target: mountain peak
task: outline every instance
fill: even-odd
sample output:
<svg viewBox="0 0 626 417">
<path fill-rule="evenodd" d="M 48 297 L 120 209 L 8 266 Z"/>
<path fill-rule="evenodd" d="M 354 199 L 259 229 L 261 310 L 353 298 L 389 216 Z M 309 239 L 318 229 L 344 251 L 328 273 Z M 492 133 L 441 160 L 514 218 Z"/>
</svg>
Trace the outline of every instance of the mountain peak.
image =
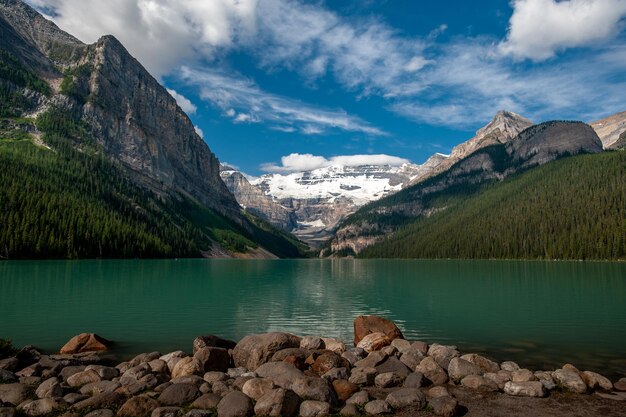
<svg viewBox="0 0 626 417">
<path fill-rule="evenodd" d="M 483 138 L 499 130 L 498 134 L 501 138 L 501 142 L 510 140 L 523 130 L 534 124 L 530 120 L 516 113 L 505 110 L 499 110 L 490 122 L 482 128 L 477 131 L 474 139 L 479 138 Z"/>
</svg>

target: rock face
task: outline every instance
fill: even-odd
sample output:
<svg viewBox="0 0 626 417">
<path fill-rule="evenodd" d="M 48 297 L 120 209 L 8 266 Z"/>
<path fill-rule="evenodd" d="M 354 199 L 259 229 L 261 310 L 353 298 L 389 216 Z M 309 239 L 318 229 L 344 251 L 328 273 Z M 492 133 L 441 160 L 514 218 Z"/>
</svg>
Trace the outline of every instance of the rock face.
<svg viewBox="0 0 626 417">
<path fill-rule="evenodd" d="M 107 351 L 113 343 L 93 333 L 84 333 L 71 338 L 60 350 L 60 354 L 71 354 L 95 351 Z"/>
<path fill-rule="evenodd" d="M 391 321 L 377 316 L 358 316 L 354 321 L 354 341 L 355 347 L 366 336 L 371 333 L 380 332 L 387 336 L 391 341 L 395 339 L 403 339 L 402 331 Z"/>
<path fill-rule="evenodd" d="M 626 112 L 621 112 L 595 122 L 590 123 L 590 125 L 595 131 L 599 137 L 605 149 L 621 149 L 624 145 L 620 142 L 620 138 L 623 138 L 626 131 Z"/>
</svg>

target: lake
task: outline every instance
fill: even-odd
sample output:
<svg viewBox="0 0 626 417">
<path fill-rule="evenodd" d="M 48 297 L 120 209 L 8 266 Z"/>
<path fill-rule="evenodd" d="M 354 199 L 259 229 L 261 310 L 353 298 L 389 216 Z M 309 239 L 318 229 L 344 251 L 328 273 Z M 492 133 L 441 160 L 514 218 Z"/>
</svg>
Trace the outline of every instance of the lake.
<svg viewBox="0 0 626 417">
<path fill-rule="evenodd" d="M 553 369 L 568 362 L 585 369 L 600 371 L 613 377 L 626 375 L 626 263 L 486 261 L 355 260 L 164 260 L 50 261 L 0 262 L 0 338 L 11 338 L 17 346 L 33 344 L 47 351 L 56 351 L 73 335 L 83 332 L 94 332 L 117 342 L 115 353 L 125 356 L 145 351 L 190 350 L 194 336 L 212 334 L 238 340 L 246 334 L 281 330 L 301 335 L 310 334 L 342 338 L 347 343 L 352 342 L 352 323 L 355 316 L 363 314 L 380 315 L 395 321 L 408 339 L 457 345 L 462 351 L 483 353 L 497 360 L 513 360 L 532 368 Z"/>
</svg>

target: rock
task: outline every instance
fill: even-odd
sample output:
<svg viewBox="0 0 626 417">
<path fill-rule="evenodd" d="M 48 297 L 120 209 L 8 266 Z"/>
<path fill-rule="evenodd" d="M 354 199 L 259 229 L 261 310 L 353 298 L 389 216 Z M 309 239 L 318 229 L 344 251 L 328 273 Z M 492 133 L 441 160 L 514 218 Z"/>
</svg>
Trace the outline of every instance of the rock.
<svg viewBox="0 0 626 417">
<path fill-rule="evenodd" d="M 244 367 L 253 371 L 263 364 L 269 362 L 272 357 L 277 351 L 288 348 L 300 348 L 300 338 L 291 334 L 274 332 L 270 333 L 251 335 L 244 337 L 236 346 L 233 351 L 233 359 L 236 367 Z"/>
<path fill-rule="evenodd" d="M 613 385 L 609 379 L 597 373 L 589 371 L 584 371 L 581 376 L 583 380 L 590 389 L 594 390 L 599 388 L 604 390 L 609 391 L 613 389 Z"/>
<path fill-rule="evenodd" d="M 326 348 L 324 341 L 320 337 L 314 336 L 304 336 L 301 340 L 299 348 L 303 349 L 312 350 L 321 350 Z"/>
<path fill-rule="evenodd" d="M 98 374 L 102 380 L 111 380 L 114 378 L 119 376 L 119 371 L 117 368 L 104 366 L 100 365 L 90 365 L 85 368 L 85 372 L 86 371 L 92 370 L 98 373 Z"/>
<path fill-rule="evenodd" d="M 423 386 L 425 382 L 425 378 L 423 374 L 419 372 L 416 372 L 409 374 L 404 381 L 403 385 L 402 386 L 406 388 L 419 388 Z"/>
<path fill-rule="evenodd" d="M 201 366 L 202 373 L 212 371 L 220 371 L 224 372 L 228 370 L 231 359 L 227 349 L 216 347 L 204 347 L 197 350 L 194 354 L 194 359 L 198 360 Z"/>
<path fill-rule="evenodd" d="M 113 392 L 118 389 L 121 385 L 119 383 L 112 381 L 101 381 L 97 382 L 91 383 L 85 385 L 80 388 L 80 393 L 82 394 L 91 396 L 101 394 L 107 392 Z"/>
<path fill-rule="evenodd" d="M 357 406 L 363 406 L 368 402 L 371 400 L 367 391 L 359 391 L 351 396 L 346 402 L 348 404 L 353 404 Z"/>
<path fill-rule="evenodd" d="M 357 347 L 364 337 L 372 333 L 382 333 L 387 336 L 391 340 L 398 339 L 404 339 L 401 331 L 392 321 L 376 316 L 357 316 L 354 321 L 354 343 Z"/>
<path fill-rule="evenodd" d="M 621 396 L 616 394 L 612 394 L 601 392 L 595 392 L 594 395 L 598 396 L 598 397 L 615 401 L 626 401 L 626 397 Z"/>
<path fill-rule="evenodd" d="M 100 351 L 106 351 L 112 346 L 112 342 L 92 333 L 85 333 L 72 337 L 60 350 L 60 354 L 73 354 L 85 352 Z"/>
<path fill-rule="evenodd" d="M 392 356 L 380 364 L 375 367 L 378 373 L 394 372 L 398 375 L 404 380 L 412 371 L 408 368 L 397 358 Z"/>
<path fill-rule="evenodd" d="M 70 409 L 77 410 L 81 410 L 89 408 L 93 409 L 100 408 L 104 408 L 115 407 L 123 401 L 123 397 L 116 392 L 110 392 L 106 393 L 100 394 L 76 403 Z"/>
<path fill-rule="evenodd" d="M 352 404 L 347 404 L 340 410 L 339 415 L 347 417 L 352 416 L 356 417 L 360 415 L 360 413 L 356 405 Z"/>
<path fill-rule="evenodd" d="M 227 350 L 234 349 L 237 343 L 231 340 L 221 338 L 217 336 L 213 335 L 205 335 L 196 337 L 193 342 L 193 355 L 199 350 L 203 348 L 210 347 L 222 348 Z"/>
<path fill-rule="evenodd" d="M 214 393 L 205 393 L 192 402 L 191 405 L 192 408 L 203 409 L 211 409 L 216 408 L 222 397 Z"/>
<path fill-rule="evenodd" d="M 395 409 L 399 409 L 411 406 L 421 410 L 426 404 L 426 397 L 419 389 L 415 388 L 402 388 L 392 392 L 387 396 L 385 401 Z"/>
<path fill-rule="evenodd" d="M 368 334 L 362 338 L 359 342 L 357 346 L 363 349 L 367 352 L 370 352 L 379 350 L 386 346 L 390 345 L 392 339 L 387 336 L 381 332 L 376 332 Z"/>
<path fill-rule="evenodd" d="M 232 383 L 232 387 L 240 391 L 241 391 L 245 383 L 249 380 L 253 379 L 253 377 L 251 376 L 241 376 L 243 377 L 236 378 Z"/>
<path fill-rule="evenodd" d="M 477 366 L 482 369 L 484 373 L 490 372 L 492 373 L 496 373 L 500 370 L 500 366 L 497 363 L 477 354 L 468 354 L 460 356 L 461 358 Z"/>
<path fill-rule="evenodd" d="M 167 364 L 168 363 L 161 359 L 156 359 L 149 362 L 148 361 L 148 365 L 150 368 L 152 373 L 168 373 L 169 369 Z"/>
<path fill-rule="evenodd" d="M 238 391 L 233 391 L 224 396 L 217 406 L 217 411 L 218 417 L 245 417 L 250 416 L 253 412 L 253 404 L 251 399 L 244 394 Z"/>
<path fill-rule="evenodd" d="M 449 396 L 439 396 L 441 397 L 432 398 L 428 403 L 429 407 L 432 408 L 433 413 L 438 416 L 445 417 L 452 417 L 456 414 L 458 405 L 457 400 Z"/>
<path fill-rule="evenodd" d="M 0 369 L 0 384 L 13 383 L 18 381 L 18 379 L 15 374 L 11 372 L 6 370 Z"/>
<path fill-rule="evenodd" d="M 358 385 L 352 383 L 347 380 L 343 379 L 338 379 L 333 381 L 332 382 L 332 386 L 335 392 L 338 399 L 343 402 L 347 400 L 354 394 L 359 391 Z"/>
<path fill-rule="evenodd" d="M 0 384 L 0 403 L 8 403 L 12 404 L 16 406 L 22 403 L 28 399 L 32 397 L 33 392 L 31 388 L 23 384 L 19 383 L 12 383 L 10 384 Z"/>
<path fill-rule="evenodd" d="M 174 384 L 166 388 L 159 396 L 158 400 L 161 404 L 173 406 L 182 406 L 190 403 L 198 396 L 199 392 L 198 388 L 194 385 L 181 383 L 182 384 Z"/>
<path fill-rule="evenodd" d="M 118 416 L 139 417 L 148 415 L 152 413 L 152 411 L 159 407 L 159 403 L 155 400 L 151 398 L 144 396 L 137 396 L 129 399 L 121 406 L 117 413 Z"/>
<path fill-rule="evenodd" d="M 271 390 L 257 400 L 254 410 L 256 415 L 266 416 L 289 417 L 293 416 L 298 410 L 300 406 L 300 398 L 293 391 L 280 388 Z"/>
<path fill-rule="evenodd" d="M 365 358 L 360 360 L 355 363 L 355 367 L 360 368 L 371 368 L 375 367 L 387 359 L 387 355 L 385 353 L 378 351 L 370 352 Z"/>
<path fill-rule="evenodd" d="M 348 367 L 349 363 L 343 358 L 338 354 L 334 352 L 328 352 L 321 355 L 317 357 L 317 358 L 311 367 L 312 371 L 321 376 L 332 369 L 337 368 Z"/>
<path fill-rule="evenodd" d="M 67 403 L 71 405 L 89 398 L 89 396 L 83 394 L 77 393 L 69 393 L 63 397 L 63 400 Z"/>
<path fill-rule="evenodd" d="M 533 381 L 537 380 L 533 372 L 527 369 L 519 369 L 521 370 L 512 371 L 511 374 L 511 381 L 514 382 L 523 382 Z"/>
<path fill-rule="evenodd" d="M 273 381 L 273 383 L 280 387 L 287 389 L 292 389 L 292 385 L 295 380 L 303 376 L 303 373 L 294 366 L 284 362 L 269 362 L 260 366 L 256 371 L 258 375 L 263 378 L 268 378 Z"/>
<path fill-rule="evenodd" d="M 177 384 L 183 383 L 195 385 L 195 386 L 200 387 L 205 381 L 203 378 L 197 375 L 191 375 L 187 376 L 184 376 L 171 379 L 170 382 Z"/>
<path fill-rule="evenodd" d="M 151 417 L 178 417 L 183 414 L 182 413 L 182 408 L 178 407 L 161 407 L 154 409 L 152 412 Z"/>
<path fill-rule="evenodd" d="M 442 369 L 447 369 L 451 360 L 455 357 L 461 356 L 454 346 L 447 346 L 438 344 L 434 344 L 429 347 L 428 356 L 433 358 L 439 365 Z"/>
<path fill-rule="evenodd" d="M 336 380 L 347 380 L 349 377 L 348 369 L 343 367 L 339 368 L 334 368 L 322 375 L 322 377 L 331 383 Z"/>
<path fill-rule="evenodd" d="M 416 368 L 416 372 L 420 372 L 434 385 L 440 385 L 445 384 L 448 380 L 448 376 L 444 369 L 436 362 L 434 358 L 430 357 L 425 357 Z"/>
<path fill-rule="evenodd" d="M 83 417 L 113 417 L 115 414 L 112 410 L 106 409 L 99 409 L 88 413 Z"/>
<path fill-rule="evenodd" d="M 461 380 L 461 385 L 468 388 L 479 391 L 483 392 L 498 391 L 498 386 L 492 381 L 487 379 L 482 376 L 478 375 L 469 375 Z"/>
<path fill-rule="evenodd" d="M 392 340 L 391 345 L 392 346 L 396 348 L 399 352 L 403 353 L 407 351 L 411 350 L 411 342 L 401 338 L 396 338 Z"/>
<path fill-rule="evenodd" d="M 578 373 L 573 370 L 564 369 L 560 369 L 553 372 L 552 376 L 556 383 L 559 384 L 568 390 L 577 393 L 585 393 L 587 390 L 587 386 Z"/>
<path fill-rule="evenodd" d="M 16 413 L 16 409 L 12 407 L 1 407 L 0 405 L 0 417 L 15 417 Z"/>
<path fill-rule="evenodd" d="M 232 391 L 232 390 L 229 385 L 222 381 L 217 381 L 212 385 L 212 389 L 213 393 L 214 393 L 221 396 L 222 397 Z"/>
<path fill-rule="evenodd" d="M 458 357 L 455 357 L 450 360 L 448 368 L 448 374 L 450 379 L 456 382 L 458 382 L 468 375 L 483 375 L 483 370 L 476 365 Z"/>
<path fill-rule="evenodd" d="M 19 361 L 17 358 L 13 357 L 8 357 L 10 358 L 1 359 L 0 362 L 0 370 L 6 370 L 12 372 L 18 371 L 17 370 L 19 365 Z"/>
<path fill-rule="evenodd" d="M 171 374 L 172 378 L 178 378 L 176 377 L 195 375 L 199 375 L 203 374 L 203 366 L 197 358 L 191 357 L 186 357 L 179 360 L 174 367 Z"/>
<path fill-rule="evenodd" d="M 132 367 L 136 366 L 143 363 L 149 363 L 150 361 L 158 359 L 161 355 L 160 353 L 155 351 L 156 352 L 143 353 L 139 354 L 129 361 L 129 365 Z"/>
<path fill-rule="evenodd" d="M 446 396 L 450 396 L 450 394 L 448 390 L 445 386 L 436 386 L 431 388 L 430 388 L 427 393 L 428 397 L 433 398 L 443 397 Z"/>
<path fill-rule="evenodd" d="M 187 355 L 182 351 L 174 351 L 160 357 L 159 359 L 165 361 L 167 364 L 169 371 L 172 372 L 175 366 L 182 358 L 187 357 Z"/>
<path fill-rule="evenodd" d="M 64 407 L 66 404 L 61 400 L 60 402 L 56 399 L 50 398 L 44 398 L 42 399 L 36 400 L 24 403 L 19 405 L 17 409 L 23 413 L 29 416 L 37 416 L 46 415 Z"/>
<path fill-rule="evenodd" d="M 374 400 L 367 403 L 364 407 L 364 411 L 369 415 L 378 415 L 390 413 L 392 412 L 392 408 L 386 401 L 382 400 Z"/>
<path fill-rule="evenodd" d="M 184 414 L 184 417 L 212 417 L 215 415 L 214 414 L 213 410 L 195 409 L 193 409 Z"/>
<path fill-rule="evenodd" d="M 508 371 L 511 372 L 519 370 L 520 368 L 518 364 L 514 362 L 510 361 L 504 361 L 506 362 L 502 362 L 500 366 L 502 370 Z"/>
<path fill-rule="evenodd" d="M 355 366 L 356 363 L 361 360 L 365 358 L 368 354 L 362 348 L 358 348 L 356 347 L 352 349 L 343 353 L 342 356 L 345 359 L 349 361 L 352 366 Z"/>
<path fill-rule="evenodd" d="M 42 367 L 37 363 L 30 365 L 15 373 L 16 376 L 21 377 L 28 377 L 39 376 L 42 369 Z"/>
<path fill-rule="evenodd" d="M 614 384 L 614 388 L 618 391 L 626 391 L 626 376 L 625 378 L 621 378 L 617 381 Z"/>
<path fill-rule="evenodd" d="M 507 371 L 498 371 L 498 373 L 493 373 L 489 372 L 484 374 L 483 377 L 489 380 L 494 382 L 498 387 L 498 389 L 502 390 L 507 382 L 511 381 L 511 373 Z"/>
<path fill-rule="evenodd" d="M 235 368 L 229 368 L 226 372 L 227 376 L 230 378 L 237 378 L 245 376 L 255 377 L 257 376 L 255 372 L 252 372 L 242 367 L 239 367 Z"/>
<path fill-rule="evenodd" d="M 86 366 L 66 366 L 61 370 L 59 374 L 63 381 L 67 381 L 68 378 L 73 375 L 83 371 L 86 369 Z"/>
<path fill-rule="evenodd" d="M 249 380 L 244 384 L 242 388 L 242 392 L 252 399 L 256 401 L 270 391 L 275 388 L 275 386 L 271 379 L 265 378 L 254 378 Z"/>
<path fill-rule="evenodd" d="M 334 392 L 327 381 L 321 378 L 304 376 L 298 378 L 293 381 L 291 388 L 301 399 L 308 399 L 325 402 L 334 402 L 335 397 Z"/>
<path fill-rule="evenodd" d="M 386 346 L 380 350 L 388 356 L 388 357 L 395 356 L 397 355 L 398 351 L 396 348 L 390 345 L 388 346 Z"/>
<path fill-rule="evenodd" d="M 204 374 L 203 379 L 205 381 L 211 384 L 218 381 L 223 381 L 227 379 L 227 375 L 223 372 L 211 371 L 213 372 L 208 372 Z"/>
<path fill-rule="evenodd" d="M 331 408 L 329 403 L 318 401 L 307 400 L 302 402 L 299 409 L 299 413 L 300 417 L 325 417 L 330 415 Z"/>
<path fill-rule="evenodd" d="M 510 381 L 505 384 L 504 388 L 504 392 L 509 395 L 516 396 L 537 397 L 541 397 L 545 396 L 545 392 L 543 384 L 539 381 L 528 381 L 516 382 Z"/>
<path fill-rule="evenodd" d="M 323 341 L 325 345 L 325 349 L 328 350 L 341 354 L 345 352 L 346 351 L 346 347 L 343 341 L 333 338 L 322 338 Z"/>
<path fill-rule="evenodd" d="M 375 368 L 367 367 L 361 367 L 357 368 L 353 368 L 349 380 L 349 382 L 359 385 L 372 386 L 374 382 L 377 372 Z"/>
<path fill-rule="evenodd" d="M 35 392 L 38 398 L 43 399 L 43 398 L 62 397 L 63 395 L 63 390 L 57 378 L 53 377 L 46 380 L 39 386 Z"/>
<path fill-rule="evenodd" d="M 67 378 L 66 383 L 71 387 L 79 387 L 85 385 L 89 383 L 97 382 L 101 381 L 101 378 L 97 372 L 93 370 L 85 371 L 76 373 Z"/>
<path fill-rule="evenodd" d="M 375 378 L 375 386 L 378 388 L 387 388 L 399 386 L 403 382 L 403 378 L 397 374 L 393 372 L 388 372 L 377 375 Z"/>
<path fill-rule="evenodd" d="M 18 381 L 18 382 L 28 386 L 35 387 L 39 385 L 44 381 L 41 377 L 33 376 L 29 376 L 31 377 L 20 377 Z"/>
<path fill-rule="evenodd" d="M 410 350 L 403 353 L 400 357 L 400 361 L 411 370 L 415 370 L 415 369 L 423 359 L 425 357 L 419 352 L 414 350 Z"/>
<path fill-rule="evenodd" d="M 556 385 L 554 381 L 550 372 L 542 371 L 536 371 L 534 375 L 543 385 L 545 389 L 549 391 L 555 389 Z"/>
<path fill-rule="evenodd" d="M 299 348 L 288 348 L 277 351 L 272 357 L 270 361 L 275 362 L 285 361 L 284 360 L 289 357 L 295 357 L 303 361 L 307 359 L 311 354 L 311 352 L 307 350 Z"/>
</svg>

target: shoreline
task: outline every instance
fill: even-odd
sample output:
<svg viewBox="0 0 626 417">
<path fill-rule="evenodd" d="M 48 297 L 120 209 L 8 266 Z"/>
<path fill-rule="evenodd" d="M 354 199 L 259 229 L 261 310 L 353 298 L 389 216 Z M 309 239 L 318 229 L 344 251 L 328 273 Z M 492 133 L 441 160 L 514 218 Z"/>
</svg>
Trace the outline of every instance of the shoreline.
<svg viewBox="0 0 626 417">
<path fill-rule="evenodd" d="M 117 415 L 163 417 L 241 417 L 269 415 L 316 417 L 331 415 L 437 415 L 451 417 L 455 415 L 487 415 L 499 407 L 519 406 L 526 411 L 536 409 L 537 413 L 506 415 L 561 415 L 557 408 L 564 402 L 588 408 L 592 416 L 596 406 L 604 409 L 603 415 L 618 415 L 626 409 L 626 378 L 612 381 L 597 373 L 578 369 L 567 363 L 559 369 L 530 371 L 511 361 L 496 362 L 475 353 L 460 352 L 453 346 L 405 340 L 399 328 L 392 322 L 376 316 L 358 316 L 354 323 L 356 347 L 347 346 L 340 340 L 318 336 L 299 336 L 278 332 L 250 335 L 237 342 L 210 335 L 197 337 L 192 344 L 191 354 L 179 351 L 162 354 L 158 352 L 143 353 L 128 360 L 119 361 L 109 341 L 93 333 L 75 336 L 61 350 L 62 354 L 45 355 L 31 347 L 24 348 L 14 356 L 0 360 L 0 413 L 1 417 L 52 415 L 68 417 L 82 417 L 88 411 L 101 410 L 97 417 L 111 417 L 114 411 Z M 488 411 L 482 403 L 492 403 Z"/>
</svg>

